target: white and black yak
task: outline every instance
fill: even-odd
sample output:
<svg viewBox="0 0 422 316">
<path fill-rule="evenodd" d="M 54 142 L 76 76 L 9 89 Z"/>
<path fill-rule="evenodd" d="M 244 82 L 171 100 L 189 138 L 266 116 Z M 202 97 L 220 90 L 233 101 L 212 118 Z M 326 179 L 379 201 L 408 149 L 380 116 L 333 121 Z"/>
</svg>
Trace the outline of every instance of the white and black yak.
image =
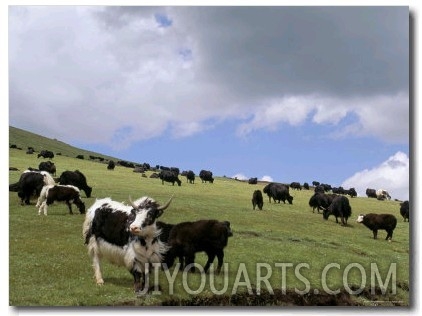
<svg viewBox="0 0 422 316">
<path fill-rule="evenodd" d="M 73 214 L 71 204 L 75 204 L 78 208 L 80 213 L 83 214 L 85 213 L 85 205 L 80 196 L 80 191 L 77 187 L 70 185 L 45 185 L 42 189 L 36 205 L 39 209 L 38 214 L 40 215 L 42 214 L 47 215 L 48 206 L 52 204 L 56 201 L 62 201 L 66 203 L 68 207 L 70 214 Z"/>
<path fill-rule="evenodd" d="M 161 216 L 166 208 L 170 205 L 171 199 L 162 207 L 153 199 L 149 197 L 142 197 L 127 205 L 114 201 L 110 198 L 99 199 L 88 209 L 83 226 L 83 237 L 88 248 L 88 252 L 92 260 L 96 282 L 99 286 L 104 283 L 100 267 L 100 261 L 103 257 L 115 265 L 124 266 L 134 276 L 134 289 L 136 294 L 147 294 L 149 285 L 148 276 L 152 266 L 160 265 L 164 255 L 168 248 L 158 237 L 160 232 L 156 225 L 156 219 Z"/>
<path fill-rule="evenodd" d="M 43 186 L 50 184 L 54 186 L 55 182 L 52 176 L 46 171 L 35 171 L 27 170 L 22 173 L 18 182 L 9 185 L 9 191 L 16 192 L 18 193 L 18 196 L 21 200 L 21 205 L 30 205 L 30 198 L 33 196 L 39 197 Z"/>
</svg>

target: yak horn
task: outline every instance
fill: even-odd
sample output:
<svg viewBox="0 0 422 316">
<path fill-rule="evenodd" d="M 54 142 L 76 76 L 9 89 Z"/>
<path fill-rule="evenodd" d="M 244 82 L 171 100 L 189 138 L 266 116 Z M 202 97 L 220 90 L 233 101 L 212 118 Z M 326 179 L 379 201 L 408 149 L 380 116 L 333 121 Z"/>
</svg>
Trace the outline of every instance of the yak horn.
<svg viewBox="0 0 422 316">
<path fill-rule="evenodd" d="M 173 198 L 174 194 L 170 197 L 170 198 L 168 202 L 164 205 L 157 208 L 159 210 L 164 211 L 170 204 Z"/>
<path fill-rule="evenodd" d="M 138 207 L 138 206 L 135 205 L 131 198 L 131 196 L 129 196 L 129 202 L 131 206 L 135 209 L 139 208 Z"/>
</svg>

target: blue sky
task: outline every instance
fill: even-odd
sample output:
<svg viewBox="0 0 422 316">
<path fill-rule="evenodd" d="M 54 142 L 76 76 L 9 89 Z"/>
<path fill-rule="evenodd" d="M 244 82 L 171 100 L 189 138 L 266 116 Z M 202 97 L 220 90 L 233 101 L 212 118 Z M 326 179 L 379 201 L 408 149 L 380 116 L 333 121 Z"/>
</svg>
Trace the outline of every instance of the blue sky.
<svg viewBox="0 0 422 316">
<path fill-rule="evenodd" d="M 355 187 L 362 196 L 367 187 L 388 189 L 393 198 L 409 199 L 409 7 L 156 7 L 22 6 L 9 8 L 9 124 L 80 147 L 132 161 L 178 167 L 183 170 L 190 169 L 197 173 L 202 169 L 208 169 L 218 176 L 257 177 L 285 183 L 318 181 L 338 186 Z"/>
</svg>

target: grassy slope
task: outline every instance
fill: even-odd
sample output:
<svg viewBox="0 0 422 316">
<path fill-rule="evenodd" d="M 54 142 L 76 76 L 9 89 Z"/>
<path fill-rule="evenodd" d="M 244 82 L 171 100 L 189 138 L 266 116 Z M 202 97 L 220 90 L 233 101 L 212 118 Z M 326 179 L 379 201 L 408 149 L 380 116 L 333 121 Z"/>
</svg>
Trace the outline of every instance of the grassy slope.
<svg viewBox="0 0 422 316">
<path fill-rule="evenodd" d="M 36 152 L 39 152 L 44 149 L 49 150 L 56 154 L 56 153 L 60 153 L 65 156 L 71 157 L 75 157 L 78 155 L 83 155 L 87 160 L 90 155 L 98 157 L 102 157 L 105 159 L 113 159 L 116 161 L 117 159 L 106 155 L 100 154 L 90 151 L 85 150 L 71 146 L 65 143 L 55 139 L 52 139 L 29 132 L 15 127 L 9 126 L 9 146 L 13 144 L 20 148 L 21 148 L 25 153 L 28 147 L 33 147 Z M 35 165 L 31 166 L 35 168 Z"/>
<path fill-rule="evenodd" d="M 315 288 L 323 292 L 321 277 L 323 269 L 330 263 L 337 263 L 341 267 L 331 269 L 327 275 L 327 284 L 331 289 L 344 288 L 342 279 L 345 267 L 350 263 L 357 263 L 365 269 L 366 279 L 363 285 L 370 286 L 370 264 L 376 262 L 384 282 L 391 263 L 397 263 L 397 294 L 384 300 L 402 301 L 402 305 L 409 305 L 409 292 L 405 290 L 409 285 L 409 224 L 403 222 L 399 214 L 399 202 L 359 198 L 350 199 L 353 212 L 349 227 L 342 227 L 336 223 L 334 218 L 324 221 L 321 215 L 312 212 L 308 205 L 312 191 L 293 191 L 294 205 L 270 204 L 266 198 L 263 211 L 253 211 L 250 200 L 253 190 L 264 187 L 260 184 L 255 186 L 225 178 L 217 178 L 214 184 L 203 184 L 198 181 L 193 185 L 187 184 L 182 177 L 182 187 L 161 184 L 159 180 L 142 177 L 128 168 L 119 167 L 109 172 L 104 164 L 70 157 L 54 157 L 58 176 L 62 171 L 79 169 L 84 173 L 93 189 L 93 196 L 89 199 L 82 193 L 87 208 L 95 199 L 109 196 L 118 201 L 127 201 L 129 194 L 134 199 L 147 194 L 163 204 L 173 193 L 176 197 L 160 220 L 173 223 L 204 218 L 212 218 L 230 221 L 234 232 L 225 251 L 225 260 L 228 264 L 228 288 L 225 294 L 230 294 L 237 278 L 240 264 L 245 263 L 249 280 L 254 288 L 257 284 L 257 263 L 269 264 L 261 269 L 261 276 L 265 276 L 267 269 L 271 269 L 270 285 L 274 289 L 280 289 L 285 275 L 287 288 L 303 290 L 306 284 L 294 275 L 294 269 L 301 262 L 310 266 L 299 271 L 309 282 L 313 294 Z M 131 275 L 123 268 L 119 268 L 107 263 L 103 263 L 103 274 L 106 284 L 101 287 L 95 286 L 91 265 L 82 236 L 83 215 L 68 215 L 66 205 L 57 203 L 49 207 L 49 216 L 38 216 L 34 200 L 31 206 L 20 206 L 16 192 L 9 192 L 9 199 L 9 301 L 10 305 L 27 306 L 128 305 L 156 305 L 168 299 L 190 298 L 184 289 L 184 281 L 194 290 L 199 288 L 202 277 L 198 274 L 190 274 L 186 282 L 180 272 L 175 279 L 173 296 L 168 295 L 170 285 L 160 272 L 161 295 L 153 295 L 143 298 L 136 298 L 133 293 Z M 380 231 L 378 240 L 373 240 L 371 231 L 355 222 L 357 214 L 366 212 L 387 213 L 395 214 L 399 221 L 391 244 L 383 240 L 386 232 Z M 41 160 L 20 150 L 10 149 L 10 165 L 23 170 L 29 166 L 37 166 Z M 347 284 L 360 286 L 362 279 L 358 269 L 354 267 L 347 276 Z M 284 275 L 274 263 L 293 263 L 293 268 L 288 268 Z M 225 285 L 223 276 L 215 276 L 215 287 L 220 290 Z M 9 183 L 17 182 L 20 171 L 10 171 Z M 208 275 L 203 295 L 212 295 Z M 200 253 L 195 260 L 204 266 L 206 258 Z M 236 291 L 247 291 L 244 282 Z M 363 302 L 364 298 L 356 296 L 356 300 Z M 241 281 L 247 282 L 243 273 Z M 36 140 L 28 139 L 34 145 Z M 384 301 L 383 305 L 392 305 Z M 64 146 L 59 149 L 64 153 Z"/>
</svg>

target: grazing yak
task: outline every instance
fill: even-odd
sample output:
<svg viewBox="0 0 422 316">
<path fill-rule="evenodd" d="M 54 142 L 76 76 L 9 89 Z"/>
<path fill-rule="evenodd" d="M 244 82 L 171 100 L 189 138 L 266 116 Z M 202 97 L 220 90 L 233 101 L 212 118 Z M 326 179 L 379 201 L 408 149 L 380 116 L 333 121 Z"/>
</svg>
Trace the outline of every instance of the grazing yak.
<svg viewBox="0 0 422 316">
<path fill-rule="evenodd" d="M 338 195 L 336 196 L 335 196 L 328 208 L 323 210 L 323 217 L 326 221 L 330 215 L 334 215 L 336 219 L 336 223 L 338 223 L 338 217 L 342 218 L 341 219 L 341 225 L 346 227 L 348 218 L 351 216 L 352 211 L 348 198 L 342 195 Z"/>
<path fill-rule="evenodd" d="M 335 194 L 345 194 L 345 189 L 341 186 L 339 187 L 334 187 L 332 188 L 332 192 Z"/>
<path fill-rule="evenodd" d="M 37 158 L 44 157 L 42 158 L 47 158 L 51 159 L 54 158 L 54 153 L 52 151 L 46 150 L 40 150 L 42 151 L 38 154 Z"/>
<path fill-rule="evenodd" d="M 313 211 L 314 212 L 316 208 L 319 214 L 320 210 L 324 210 L 327 209 L 332 202 L 335 196 L 338 196 L 335 194 L 315 193 L 314 194 L 310 199 L 309 202 L 309 206 L 312 207 Z"/>
<path fill-rule="evenodd" d="M 184 222 L 174 225 L 171 229 L 169 234 L 168 243 L 169 250 L 165 256 L 165 263 L 169 269 L 174 263 L 176 256 L 180 260 L 182 269 L 192 264 L 189 271 L 194 273 L 195 269 L 193 265 L 195 257 L 195 253 L 204 251 L 207 255 L 208 259 L 204 268 L 204 272 L 208 271 L 216 256 L 218 261 L 216 273 L 220 272 L 223 263 L 224 253 L 223 249 L 227 246 L 228 238 L 233 235 L 232 231 L 230 227 L 230 222 L 226 221 L 210 220 L 200 220 L 193 222 Z"/>
<path fill-rule="evenodd" d="M 112 160 L 111 159 L 108 163 L 107 168 L 109 170 L 113 170 L 115 169 L 115 165 L 116 165 L 114 161 Z"/>
<path fill-rule="evenodd" d="M 318 186 L 315 186 L 314 191 L 316 193 L 323 193 L 321 194 L 325 193 L 325 189 L 324 186 L 320 185 L 316 185 Z"/>
<path fill-rule="evenodd" d="M 290 184 L 290 188 L 298 190 L 302 190 L 302 187 L 300 183 L 298 182 L 293 182 Z"/>
<path fill-rule="evenodd" d="M 258 182 L 258 181 L 257 177 L 252 177 L 254 178 L 250 178 L 248 181 L 248 184 L 257 184 Z"/>
<path fill-rule="evenodd" d="M 332 191 L 334 194 L 338 194 L 349 195 L 351 197 L 355 197 L 357 196 L 357 192 L 356 192 L 355 188 L 345 189 L 344 188 L 340 186 L 341 187 L 334 187 L 333 186 Z"/>
<path fill-rule="evenodd" d="M 20 177 L 19 182 L 9 185 L 9 191 L 13 192 L 17 192 L 19 197 L 21 198 L 21 205 L 29 205 L 31 196 L 36 195 L 34 196 L 39 197 L 43 186 L 49 184 L 53 185 L 55 182 L 51 175 L 45 171 L 35 171 L 25 170 Z"/>
<path fill-rule="evenodd" d="M 83 237 L 87 246 L 89 255 L 92 259 L 96 283 L 100 285 L 104 284 L 99 261 L 104 258 L 116 265 L 125 266 L 134 278 L 134 289 L 136 294 L 147 294 L 149 287 L 149 273 L 153 265 L 160 265 L 168 248 L 158 237 L 160 232 L 156 225 L 156 219 L 161 216 L 171 203 L 172 197 L 165 205 L 161 206 L 151 197 L 141 197 L 128 205 L 106 198 L 98 200 L 88 209 L 83 226 Z"/>
<path fill-rule="evenodd" d="M 40 215 L 42 214 L 47 215 L 48 206 L 52 204 L 56 201 L 64 201 L 67 205 L 69 209 L 69 214 L 73 214 L 72 210 L 71 203 L 74 203 L 78 208 L 80 213 L 83 214 L 85 213 L 85 206 L 84 202 L 80 199 L 80 192 L 78 188 L 74 186 L 70 185 L 45 185 L 42 189 L 36 205 L 39 209 L 38 214 Z"/>
<path fill-rule="evenodd" d="M 168 182 L 172 183 L 173 187 L 175 182 L 179 185 L 177 186 L 181 186 L 181 181 L 178 177 L 178 175 L 176 172 L 169 170 L 163 170 L 159 173 L 159 177 L 162 181 L 163 186 L 164 184 L 164 182 Z"/>
<path fill-rule="evenodd" d="M 315 192 L 319 192 L 324 193 L 332 190 L 332 186 L 328 184 L 320 183 L 322 184 L 317 185 L 314 190 Z"/>
<path fill-rule="evenodd" d="M 213 177 L 213 173 L 211 171 L 205 170 L 201 170 L 199 174 L 199 176 L 202 181 L 202 183 L 204 183 L 208 182 L 213 183 L 214 179 Z"/>
<path fill-rule="evenodd" d="M 41 171 L 46 171 L 50 173 L 50 174 L 55 176 L 56 174 L 56 167 L 54 163 L 50 161 L 44 161 L 40 163 L 38 169 Z"/>
<path fill-rule="evenodd" d="M 400 213 L 406 223 L 406 219 L 408 223 L 409 221 L 409 201 L 407 200 L 401 203 L 400 204 Z"/>
<path fill-rule="evenodd" d="M 378 200 L 387 200 L 385 199 L 390 200 L 391 198 L 391 197 L 387 191 L 383 189 L 378 189 L 376 192 L 376 196 Z"/>
<path fill-rule="evenodd" d="M 253 210 L 255 210 L 255 207 L 258 206 L 258 209 L 261 210 L 262 210 L 264 202 L 263 201 L 263 196 L 261 190 L 256 190 L 253 192 L 252 199 Z"/>
<path fill-rule="evenodd" d="M 269 202 L 271 203 L 271 198 L 273 198 L 274 202 L 278 201 L 279 204 L 282 200 L 284 204 L 286 200 L 287 200 L 289 204 L 292 204 L 293 198 L 289 193 L 289 187 L 286 185 L 278 183 L 270 183 L 264 187 L 263 192 L 267 194 L 269 198 Z"/>
<path fill-rule="evenodd" d="M 364 224 L 368 228 L 373 231 L 373 238 L 377 240 L 377 234 L 379 229 L 386 230 L 387 234 L 385 240 L 391 241 L 394 230 L 397 224 L 397 220 L 395 216 L 390 214 L 380 214 L 370 213 L 368 214 L 360 214 L 357 219 L 357 222 Z"/>
<path fill-rule="evenodd" d="M 191 170 L 187 171 L 186 174 L 187 182 L 191 183 L 189 184 L 194 184 L 195 178 L 195 173 Z"/>
<path fill-rule="evenodd" d="M 355 188 L 350 188 L 347 190 L 345 190 L 345 194 L 346 194 L 353 198 L 353 197 L 357 197 L 357 193 Z"/>
<path fill-rule="evenodd" d="M 88 186 L 86 178 L 84 174 L 78 170 L 74 170 L 76 171 L 64 171 L 61 175 L 59 179 L 59 183 L 62 185 L 71 185 L 75 186 L 81 190 L 85 192 L 87 198 L 91 198 L 92 187 Z"/>
<path fill-rule="evenodd" d="M 376 190 L 374 189 L 367 188 L 366 190 L 366 194 L 368 198 L 377 198 Z"/>
</svg>

